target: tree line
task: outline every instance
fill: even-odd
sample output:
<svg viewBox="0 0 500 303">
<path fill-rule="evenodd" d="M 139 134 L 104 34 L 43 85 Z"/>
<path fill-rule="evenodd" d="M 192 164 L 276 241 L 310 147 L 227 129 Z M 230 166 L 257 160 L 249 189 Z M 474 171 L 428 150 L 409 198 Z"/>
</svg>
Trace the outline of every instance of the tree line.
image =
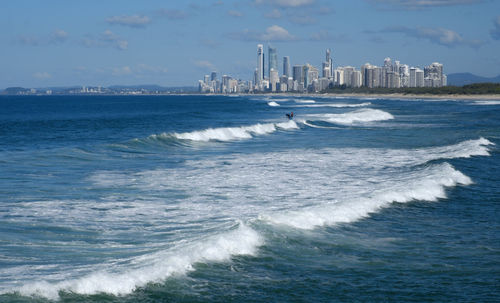
<svg viewBox="0 0 500 303">
<path fill-rule="evenodd" d="M 358 87 L 348 87 L 345 85 L 330 87 L 323 91 L 323 93 L 332 93 L 336 94 L 349 93 L 376 94 L 414 94 L 419 95 L 419 94 L 442 95 L 471 95 L 494 94 L 500 94 L 500 83 L 477 83 L 461 86 L 426 87 L 415 87 L 393 88 L 380 88 Z"/>
</svg>

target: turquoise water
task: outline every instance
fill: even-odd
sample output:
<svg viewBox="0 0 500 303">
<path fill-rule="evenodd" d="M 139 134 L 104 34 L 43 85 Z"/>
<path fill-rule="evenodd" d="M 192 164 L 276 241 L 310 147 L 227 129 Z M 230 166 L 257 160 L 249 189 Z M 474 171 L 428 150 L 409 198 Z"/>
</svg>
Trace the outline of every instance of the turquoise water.
<svg viewBox="0 0 500 303">
<path fill-rule="evenodd" d="M 0 105 L 0 302 L 424 302 L 491 302 L 500 300 L 500 172 L 500 101 L 412 100 L 263 96 L 77 96 L 1 97 Z M 294 111 L 294 121 L 284 117 Z"/>
</svg>

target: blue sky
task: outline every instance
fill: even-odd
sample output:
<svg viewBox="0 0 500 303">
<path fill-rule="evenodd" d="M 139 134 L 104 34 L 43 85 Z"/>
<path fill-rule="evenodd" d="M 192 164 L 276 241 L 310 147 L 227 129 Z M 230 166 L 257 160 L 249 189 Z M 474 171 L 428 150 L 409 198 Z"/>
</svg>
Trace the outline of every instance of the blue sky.
<svg viewBox="0 0 500 303">
<path fill-rule="evenodd" d="M 12 86 L 35 87 L 82 85 L 111 85 L 156 84 L 164 86 L 196 85 L 198 79 L 213 70 L 246 80 L 252 79 L 256 63 L 256 44 L 261 43 L 277 47 L 280 70 L 282 56 L 290 56 L 292 65 L 308 63 L 320 67 L 327 47 L 333 50 L 334 65 L 350 65 L 358 68 L 366 62 L 381 66 L 386 56 L 405 64 L 422 67 L 436 61 L 444 64 L 445 73 L 469 72 L 488 77 L 500 74 L 500 0 L 247 0 L 163 1 L 89 0 L 83 1 L 51 0 L 6 0 L 0 6 L 0 89 Z"/>
</svg>

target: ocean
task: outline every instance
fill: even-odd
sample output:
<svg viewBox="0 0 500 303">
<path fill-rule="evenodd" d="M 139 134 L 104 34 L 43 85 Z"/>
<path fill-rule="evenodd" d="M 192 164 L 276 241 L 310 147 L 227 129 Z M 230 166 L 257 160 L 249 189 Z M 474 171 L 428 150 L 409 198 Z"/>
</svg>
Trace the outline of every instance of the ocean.
<svg viewBox="0 0 500 303">
<path fill-rule="evenodd" d="M 398 99 L 313 96 L 185 96 L 0 96 L 0 302 L 500 302 L 500 101 Z M 293 120 L 284 115 L 294 112 Z"/>
</svg>

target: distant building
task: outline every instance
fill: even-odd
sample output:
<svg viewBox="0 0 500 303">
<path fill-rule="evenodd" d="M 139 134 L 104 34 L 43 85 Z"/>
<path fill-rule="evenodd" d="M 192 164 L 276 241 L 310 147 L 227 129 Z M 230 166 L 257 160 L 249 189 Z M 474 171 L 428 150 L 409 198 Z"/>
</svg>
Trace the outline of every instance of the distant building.
<svg viewBox="0 0 500 303">
<path fill-rule="evenodd" d="M 268 76 L 270 79 L 271 75 L 271 70 L 274 69 L 277 73 L 278 71 L 278 67 L 277 52 L 276 48 L 269 46 L 268 49 L 269 64 L 268 69 Z"/>
<path fill-rule="evenodd" d="M 264 79 L 264 55 L 263 46 L 262 44 L 258 44 L 257 47 L 257 76 L 255 82 L 256 86 L 260 86 L 260 84 Z"/>
<path fill-rule="evenodd" d="M 285 56 L 284 58 L 283 56 L 283 75 L 284 75 L 288 77 L 292 76 L 291 71 L 290 57 L 289 56 Z"/>
</svg>

